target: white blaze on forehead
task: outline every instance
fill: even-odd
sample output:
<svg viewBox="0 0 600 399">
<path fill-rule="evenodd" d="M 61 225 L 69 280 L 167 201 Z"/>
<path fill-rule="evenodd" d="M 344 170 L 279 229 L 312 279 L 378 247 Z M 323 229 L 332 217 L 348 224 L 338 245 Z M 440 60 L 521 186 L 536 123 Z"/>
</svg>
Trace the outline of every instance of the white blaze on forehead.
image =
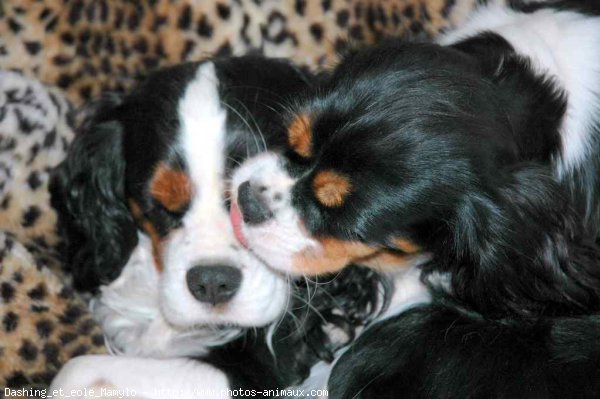
<svg viewBox="0 0 600 399">
<path fill-rule="evenodd" d="M 215 65 L 211 62 L 205 62 L 199 66 L 195 77 L 189 84 L 179 104 L 179 110 L 181 125 L 181 145 L 188 168 L 191 180 L 197 190 L 193 206 L 222 208 L 222 176 L 224 165 L 224 151 L 226 135 L 226 110 L 221 106 L 218 88 L 218 81 L 215 70 Z"/>
</svg>

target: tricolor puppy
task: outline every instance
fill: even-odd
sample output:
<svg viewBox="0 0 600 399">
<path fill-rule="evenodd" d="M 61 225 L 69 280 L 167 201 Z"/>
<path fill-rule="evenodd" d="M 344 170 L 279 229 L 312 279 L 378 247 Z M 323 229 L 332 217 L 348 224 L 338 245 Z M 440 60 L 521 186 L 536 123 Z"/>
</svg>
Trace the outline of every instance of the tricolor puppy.
<svg viewBox="0 0 600 399">
<path fill-rule="evenodd" d="M 404 267 L 436 258 L 422 267 L 427 272 L 449 273 L 452 292 L 479 309 L 501 313 L 508 310 L 524 314 L 547 312 L 580 312 L 600 306 L 600 267 L 593 261 L 598 257 L 588 248 L 598 229 L 600 174 L 600 73 L 596 60 L 600 59 L 600 17 L 579 10 L 567 11 L 561 2 L 554 7 L 530 4 L 517 9 L 506 6 L 487 6 L 478 11 L 465 26 L 442 37 L 437 44 L 412 44 L 392 41 L 348 55 L 326 85 L 294 106 L 287 123 L 287 151 L 266 153 L 247 161 L 233 176 L 234 203 L 231 209 L 233 225 L 239 241 L 272 267 L 293 274 L 318 274 L 338 270 L 350 262 L 381 268 Z"/>
<path fill-rule="evenodd" d="M 286 62 L 254 57 L 185 64 L 157 72 L 123 99 L 109 98 L 95 106 L 73 144 L 67 158 L 55 172 L 51 189 L 68 245 L 68 264 L 78 289 L 101 291 L 93 309 L 114 349 L 134 354 L 150 351 L 169 354 L 190 349 L 173 341 L 182 338 L 178 332 L 201 324 L 248 326 L 263 326 L 278 318 L 288 300 L 288 285 L 286 279 L 271 272 L 252 254 L 237 243 L 228 219 L 229 172 L 247 156 L 280 146 L 286 139 L 279 114 L 285 104 L 285 95 L 298 93 L 307 88 L 309 76 Z"/>
<path fill-rule="evenodd" d="M 239 241 L 272 267 L 293 274 L 318 274 L 339 269 L 351 262 L 399 270 L 418 263 L 432 297 L 390 307 L 387 318 L 371 326 L 339 357 L 329 375 L 307 380 L 329 386 L 329 398 L 597 398 L 600 390 L 600 253 L 594 242 L 598 232 L 600 161 L 600 21 L 594 2 L 561 1 L 521 5 L 513 0 L 510 6 L 487 5 L 478 10 L 463 27 L 442 37 L 437 45 L 389 42 L 349 55 L 337 68 L 328 83 L 314 94 L 298 101 L 288 115 L 288 147 L 284 152 L 263 154 L 246 162 L 233 176 L 232 222 Z"/>
</svg>

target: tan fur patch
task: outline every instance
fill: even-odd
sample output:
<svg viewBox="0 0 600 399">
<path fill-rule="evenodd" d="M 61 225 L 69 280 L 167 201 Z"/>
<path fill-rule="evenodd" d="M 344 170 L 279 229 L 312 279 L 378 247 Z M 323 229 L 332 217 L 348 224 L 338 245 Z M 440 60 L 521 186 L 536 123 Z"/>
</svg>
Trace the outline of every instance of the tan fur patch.
<svg viewBox="0 0 600 399">
<path fill-rule="evenodd" d="M 292 121 L 288 128 L 288 142 L 291 148 L 299 155 L 305 158 L 312 156 L 312 133 L 310 123 L 310 117 L 306 114 L 300 114 Z"/>
<path fill-rule="evenodd" d="M 407 239 L 403 238 L 396 238 L 392 240 L 393 245 L 398 249 L 405 253 L 410 254 L 414 254 L 422 251 L 422 248 L 413 242 Z"/>
<path fill-rule="evenodd" d="M 347 195 L 351 189 L 351 184 L 348 178 L 333 171 L 320 171 L 315 177 L 313 181 L 313 189 L 316 197 L 319 202 L 328 207 L 337 207 L 342 205 Z"/>
<path fill-rule="evenodd" d="M 155 227 L 149 220 L 145 218 L 138 203 L 133 199 L 129 199 L 129 207 L 134 218 L 138 224 L 147 234 L 151 238 L 153 259 L 154 259 L 156 269 L 160 272 L 163 270 L 162 253 L 163 245 L 162 240 Z"/>
<path fill-rule="evenodd" d="M 410 267 L 413 263 L 414 256 L 385 250 L 376 253 L 369 257 L 352 262 L 357 264 L 379 270 L 392 270 L 406 268 Z"/>
<path fill-rule="evenodd" d="M 150 195 L 167 209 L 171 211 L 179 211 L 189 204 L 191 197 L 191 183 L 188 175 L 184 172 L 180 170 L 175 170 L 161 163 L 156 170 L 150 184 Z"/>
<path fill-rule="evenodd" d="M 292 266 L 295 271 L 310 275 L 317 275 L 339 271 L 348 265 L 352 263 L 377 269 L 403 268 L 411 265 L 412 256 L 400 254 L 394 252 L 355 241 L 345 241 L 332 238 L 327 238 L 320 240 L 322 251 L 306 250 L 297 253 L 292 262 Z"/>
</svg>

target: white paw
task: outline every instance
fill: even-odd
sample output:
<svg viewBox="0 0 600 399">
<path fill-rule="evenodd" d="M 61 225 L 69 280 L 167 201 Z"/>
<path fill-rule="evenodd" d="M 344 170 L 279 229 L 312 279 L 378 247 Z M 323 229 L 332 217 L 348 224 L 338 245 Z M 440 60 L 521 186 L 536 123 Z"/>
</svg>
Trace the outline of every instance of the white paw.
<svg viewBox="0 0 600 399">
<path fill-rule="evenodd" d="M 66 363 L 54 379 L 50 387 L 50 392 L 59 391 L 58 397 L 67 396 L 78 398 L 90 397 L 89 390 L 86 394 L 86 389 L 105 387 L 115 387 L 104 374 L 102 368 L 94 367 L 94 363 L 110 356 L 103 355 L 87 355 L 72 359 Z"/>
<path fill-rule="evenodd" d="M 227 392 L 229 385 L 227 376 L 219 370 L 210 365 L 194 360 L 182 358 L 162 359 L 121 356 L 99 355 L 88 355 L 72 359 L 65 365 L 55 378 L 51 385 L 50 390 L 54 397 L 88 398 L 115 397 L 125 398 L 134 397 L 138 399 L 203 399 L 217 397 L 225 399 L 230 397 Z"/>
</svg>

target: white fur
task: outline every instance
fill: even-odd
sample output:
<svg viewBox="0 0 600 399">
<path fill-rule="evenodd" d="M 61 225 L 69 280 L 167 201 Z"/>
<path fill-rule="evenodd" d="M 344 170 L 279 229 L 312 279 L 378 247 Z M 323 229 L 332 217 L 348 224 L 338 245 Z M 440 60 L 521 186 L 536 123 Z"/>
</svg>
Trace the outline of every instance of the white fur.
<svg viewBox="0 0 600 399">
<path fill-rule="evenodd" d="M 552 76 L 568 96 L 566 114 L 561 127 L 562 154 L 557 165 L 557 172 L 559 176 L 580 165 L 585 158 L 591 156 L 590 150 L 591 134 L 595 116 L 600 112 L 600 69 L 598 65 L 600 58 L 600 17 L 592 17 L 573 12 L 546 10 L 540 10 L 530 14 L 522 13 L 497 5 L 482 8 L 475 12 L 465 25 L 439 38 L 439 43 L 446 45 L 451 44 L 484 31 L 491 31 L 500 35 L 509 42 L 519 54 L 529 57 L 538 72 Z"/>
<path fill-rule="evenodd" d="M 228 214 L 223 206 L 225 156 L 224 147 L 226 136 L 226 111 L 221 105 L 217 90 L 218 83 L 213 63 L 205 63 L 199 68 L 196 79 L 189 84 L 179 106 L 179 117 L 182 122 L 181 143 L 193 185 L 194 193 L 192 203 L 183 220 L 183 227 L 172 232 L 168 237 L 164 250 L 164 261 L 165 267 L 160 290 L 162 312 L 171 323 L 182 326 L 192 326 L 199 323 L 215 324 L 232 324 L 246 326 L 261 326 L 270 323 L 281 315 L 287 301 L 287 285 L 285 278 L 270 271 L 254 256 L 240 246 L 235 239 Z M 185 280 L 186 273 L 192 266 L 222 264 L 241 268 L 243 276 L 242 283 L 235 297 L 227 303 L 216 306 L 198 302 L 188 290 Z"/>
<path fill-rule="evenodd" d="M 263 197 L 274 217 L 262 224 L 255 226 L 242 225 L 242 231 L 245 236 L 252 251 L 264 261 L 273 268 L 289 274 L 295 274 L 292 263 L 294 254 L 309 248 L 318 251 L 320 247 L 319 243 L 308 236 L 301 230 L 299 216 L 291 205 L 291 195 L 290 190 L 295 182 L 281 166 L 279 162 L 279 156 L 271 152 L 265 152 L 243 163 L 234 173 L 232 180 L 232 201 L 237 202 L 238 187 L 249 179 L 254 187 L 264 186 L 267 190 L 263 193 Z M 274 202 L 275 195 L 279 195 L 281 199 Z"/>
<path fill-rule="evenodd" d="M 117 393 L 125 397 L 135 397 L 147 399 L 186 399 L 231 398 L 227 391 L 229 387 L 227 378 L 224 373 L 207 364 L 188 359 L 152 359 L 123 356 L 118 357 L 103 355 L 87 355 L 70 360 L 61 370 L 50 387 L 49 392 L 58 391 L 56 397 L 87 398 L 92 397 L 117 397 Z M 100 384 L 110 390 L 118 389 L 114 395 L 101 394 Z M 94 389 L 93 395 L 89 389 Z"/>
</svg>

